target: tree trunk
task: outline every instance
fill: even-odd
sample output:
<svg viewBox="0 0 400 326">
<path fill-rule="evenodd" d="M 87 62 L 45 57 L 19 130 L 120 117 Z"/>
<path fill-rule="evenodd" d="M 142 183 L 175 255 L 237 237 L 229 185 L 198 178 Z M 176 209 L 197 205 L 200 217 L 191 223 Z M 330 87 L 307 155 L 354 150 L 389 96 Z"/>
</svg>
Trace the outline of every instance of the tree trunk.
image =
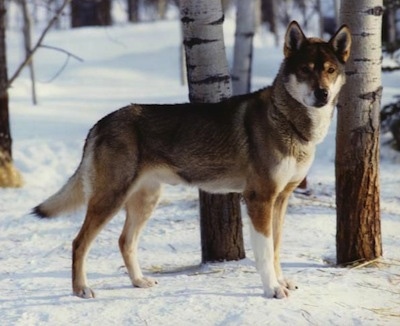
<svg viewBox="0 0 400 326">
<path fill-rule="evenodd" d="M 6 17 L 5 0 L 0 0 L 0 187 L 17 187 L 22 186 L 22 179 L 20 174 L 15 168 L 13 164 L 11 147 L 12 143 L 11 134 L 10 134 L 8 98 L 8 83 L 7 66 L 6 53 L 5 30 L 5 19 Z"/>
<path fill-rule="evenodd" d="M 236 27 L 233 64 L 232 77 L 233 94 L 236 95 L 244 94 L 250 92 L 251 86 L 251 74 L 253 50 L 253 38 L 255 33 L 256 23 L 256 6 L 257 0 L 249 0 L 245 1 L 237 1 Z"/>
<path fill-rule="evenodd" d="M 107 26 L 112 24 L 111 13 L 111 0 L 72 0 L 71 5 L 71 26 L 74 28 L 78 27 L 91 26 Z"/>
<path fill-rule="evenodd" d="M 181 18 L 183 29 L 187 71 L 189 86 L 189 97 L 191 102 L 218 102 L 231 96 L 231 82 L 226 58 L 222 27 L 224 18 L 220 0 L 189 0 L 181 2 Z M 200 219 L 202 250 L 202 262 L 243 259 L 245 256 L 242 233 L 242 225 L 240 215 L 239 195 L 235 194 L 223 195 L 213 195 L 200 191 Z"/>
<path fill-rule="evenodd" d="M 316 3 L 316 10 L 318 15 L 319 29 L 319 34 L 322 39 L 324 35 L 324 14 L 322 11 L 321 4 L 321 0 L 317 0 Z"/>
<path fill-rule="evenodd" d="M 157 10 L 159 19 L 164 20 L 166 18 L 167 6 L 167 1 L 165 0 L 158 0 L 157 6 Z"/>
<path fill-rule="evenodd" d="M 32 32 L 31 33 L 32 20 L 31 16 L 28 10 L 27 0 L 19 0 L 19 4 L 20 4 L 23 15 L 23 32 L 24 42 L 25 56 L 27 57 L 30 53 L 32 49 L 32 40 L 31 36 Z M 34 105 L 37 105 L 36 85 L 34 65 L 33 58 L 29 61 L 28 65 L 31 81 L 31 87 L 32 101 Z"/>
<path fill-rule="evenodd" d="M 383 18 L 383 24 L 382 39 L 386 46 L 386 50 L 390 53 L 391 53 L 395 52 L 396 48 L 396 11 L 397 7 L 394 3 L 393 1 L 388 1 L 387 4 Z"/>
<path fill-rule="evenodd" d="M 139 0 L 127 0 L 128 8 L 128 20 L 135 23 L 139 22 Z"/>
<path fill-rule="evenodd" d="M 347 83 L 340 95 L 338 107 L 338 120 L 336 146 L 336 193 L 337 215 L 337 264 L 344 264 L 356 261 L 372 260 L 382 255 L 380 217 L 380 205 L 379 196 L 380 192 L 379 175 L 379 122 L 380 102 L 382 89 L 381 82 L 381 22 L 383 9 L 381 0 L 361 0 L 359 1 L 342 1 L 341 14 L 342 22 L 348 25 L 352 31 L 353 43 L 351 56 L 346 67 Z"/>
<path fill-rule="evenodd" d="M 183 27 L 181 24 L 181 34 L 180 32 L 181 38 L 181 44 L 179 53 L 180 69 L 180 75 L 181 85 L 186 85 L 187 83 L 187 75 L 186 64 L 185 51 L 185 47 L 183 42 L 184 38 L 183 33 Z"/>
<path fill-rule="evenodd" d="M 337 29 L 340 25 L 340 12 L 341 0 L 333 0 L 334 4 L 334 11 L 335 23 Z"/>
<path fill-rule="evenodd" d="M 278 46 L 279 44 L 279 34 L 277 26 L 277 19 L 278 7 L 277 0 L 261 0 L 262 21 L 268 23 L 270 32 L 274 34 L 275 38 L 275 45 Z"/>
</svg>

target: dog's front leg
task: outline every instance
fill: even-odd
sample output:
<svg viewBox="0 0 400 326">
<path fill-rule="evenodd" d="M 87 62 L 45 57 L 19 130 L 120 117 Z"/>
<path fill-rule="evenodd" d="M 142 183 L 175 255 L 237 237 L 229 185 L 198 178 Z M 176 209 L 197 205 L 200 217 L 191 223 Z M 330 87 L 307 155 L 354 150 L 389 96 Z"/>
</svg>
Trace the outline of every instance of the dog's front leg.
<svg viewBox="0 0 400 326">
<path fill-rule="evenodd" d="M 280 260 L 280 252 L 282 233 L 283 224 L 289 197 L 293 190 L 297 184 L 294 186 L 290 185 L 280 194 L 275 202 L 274 208 L 273 219 L 273 231 L 274 253 L 274 258 L 275 270 L 279 283 L 290 290 L 298 289 L 293 281 L 285 278 L 283 275 Z"/>
<path fill-rule="evenodd" d="M 262 280 L 265 296 L 269 298 L 284 298 L 288 296 L 289 292 L 287 288 L 279 283 L 277 277 L 274 265 L 273 221 L 274 204 L 276 199 L 276 195 L 267 195 L 264 193 L 252 191 L 247 191 L 244 195 L 246 202 L 248 211 L 251 221 L 251 235 L 252 245 L 256 263 L 256 266 Z"/>
</svg>

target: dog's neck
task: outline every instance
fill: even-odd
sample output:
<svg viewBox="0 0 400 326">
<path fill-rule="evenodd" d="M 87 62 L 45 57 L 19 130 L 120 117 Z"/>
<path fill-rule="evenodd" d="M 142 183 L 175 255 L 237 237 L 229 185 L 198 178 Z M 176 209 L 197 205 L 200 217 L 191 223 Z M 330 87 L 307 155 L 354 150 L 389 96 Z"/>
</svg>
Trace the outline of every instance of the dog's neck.
<svg viewBox="0 0 400 326">
<path fill-rule="evenodd" d="M 272 99 L 273 105 L 280 115 L 285 117 L 294 135 L 303 142 L 307 142 L 317 144 L 321 142 L 326 137 L 332 117 L 335 104 L 334 103 L 330 103 L 321 108 L 309 108 L 304 106 L 291 96 L 285 87 L 283 80 L 283 76 L 278 75 L 273 84 Z"/>
</svg>

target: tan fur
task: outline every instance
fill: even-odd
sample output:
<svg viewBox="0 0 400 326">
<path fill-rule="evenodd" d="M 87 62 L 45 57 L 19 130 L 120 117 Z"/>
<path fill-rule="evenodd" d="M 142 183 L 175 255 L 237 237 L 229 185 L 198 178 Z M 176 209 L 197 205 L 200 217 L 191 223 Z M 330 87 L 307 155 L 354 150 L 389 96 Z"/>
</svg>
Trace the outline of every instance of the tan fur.
<svg viewBox="0 0 400 326">
<path fill-rule="evenodd" d="M 80 174 L 80 170 L 78 170 L 60 190 L 56 193 L 46 200 L 45 204 L 41 206 L 41 214 L 46 217 L 50 217 L 57 216 L 62 213 L 70 212 L 75 210 L 84 204 L 85 200 L 83 189 L 82 180 Z"/>
<path fill-rule="evenodd" d="M 21 173 L 16 169 L 13 163 L 13 161 L 5 159 L 1 153 L 0 154 L 0 188 L 17 188 L 22 187 L 24 183 L 23 180 Z"/>
<path fill-rule="evenodd" d="M 238 192 L 243 194 L 252 224 L 252 238 L 257 269 L 260 273 L 266 297 L 284 298 L 295 285 L 283 277 L 279 257 L 283 221 L 290 194 L 304 178 L 313 160 L 316 146 L 326 135 L 339 91 L 345 80 L 344 63 L 348 57 L 351 40 L 348 28 L 343 26 L 329 43 L 316 39 L 307 39 L 296 22 L 289 25 L 286 35 L 284 51 L 285 58 L 273 85 L 254 93 L 235 97 L 215 104 L 135 105 L 131 105 L 116 111 L 101 119 L 91 130 L 87 138 L 81 164 L 75 173 L 61 190 L 34 209 L 34 213 L 43 217 L 52 217 L 71 210 L 86 203 L 87 209 L 85 220 L 73 243 L 72 287 L 75 294 L 84 298 L 94 297 L 94 293 L 87 285 L 85 262 L 91 243 L 107 222 L 123 207 L 126 211 L 126 221 L 118 243 L 133 286 L 148 287 L 157 284 L 155 280 L 143 276 L 137 258 L 138 240 L 141 232 L 158 201 L 163 183 L 192 185 L 207 191 L 219 193 Z"/>
</svg>

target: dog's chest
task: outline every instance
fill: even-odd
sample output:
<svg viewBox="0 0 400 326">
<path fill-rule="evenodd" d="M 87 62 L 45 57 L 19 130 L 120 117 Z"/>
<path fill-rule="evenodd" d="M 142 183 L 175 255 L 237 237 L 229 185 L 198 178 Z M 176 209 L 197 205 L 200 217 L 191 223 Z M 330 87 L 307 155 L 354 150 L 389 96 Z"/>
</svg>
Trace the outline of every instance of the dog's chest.
<svg viewBox="0 0 400 326">
<path fill-rule="evenodd" d="M 312 163 L 314 156 L 314 151 L 311 151 L 300 158 L 297 156 L 287 156 L 283 158 L 280 162 L 275 168 L 273 172 L 274 179 L 276 180 L 276 184 L 285 187 L 287 183 L 299 182 L 305 177 Z"/>
<path fill-rule="evenodd" d="M 315 109 L 309 110 L 309 115 L 312 121 L 312 128 L 311 133 L 312 141 L 317 144 L 321 143 L 328 133 L 329 127 L 331 123 L 333 112 L 334 106 L 327 106 L 327 107 L 315 110 Z"/>
</svg>

